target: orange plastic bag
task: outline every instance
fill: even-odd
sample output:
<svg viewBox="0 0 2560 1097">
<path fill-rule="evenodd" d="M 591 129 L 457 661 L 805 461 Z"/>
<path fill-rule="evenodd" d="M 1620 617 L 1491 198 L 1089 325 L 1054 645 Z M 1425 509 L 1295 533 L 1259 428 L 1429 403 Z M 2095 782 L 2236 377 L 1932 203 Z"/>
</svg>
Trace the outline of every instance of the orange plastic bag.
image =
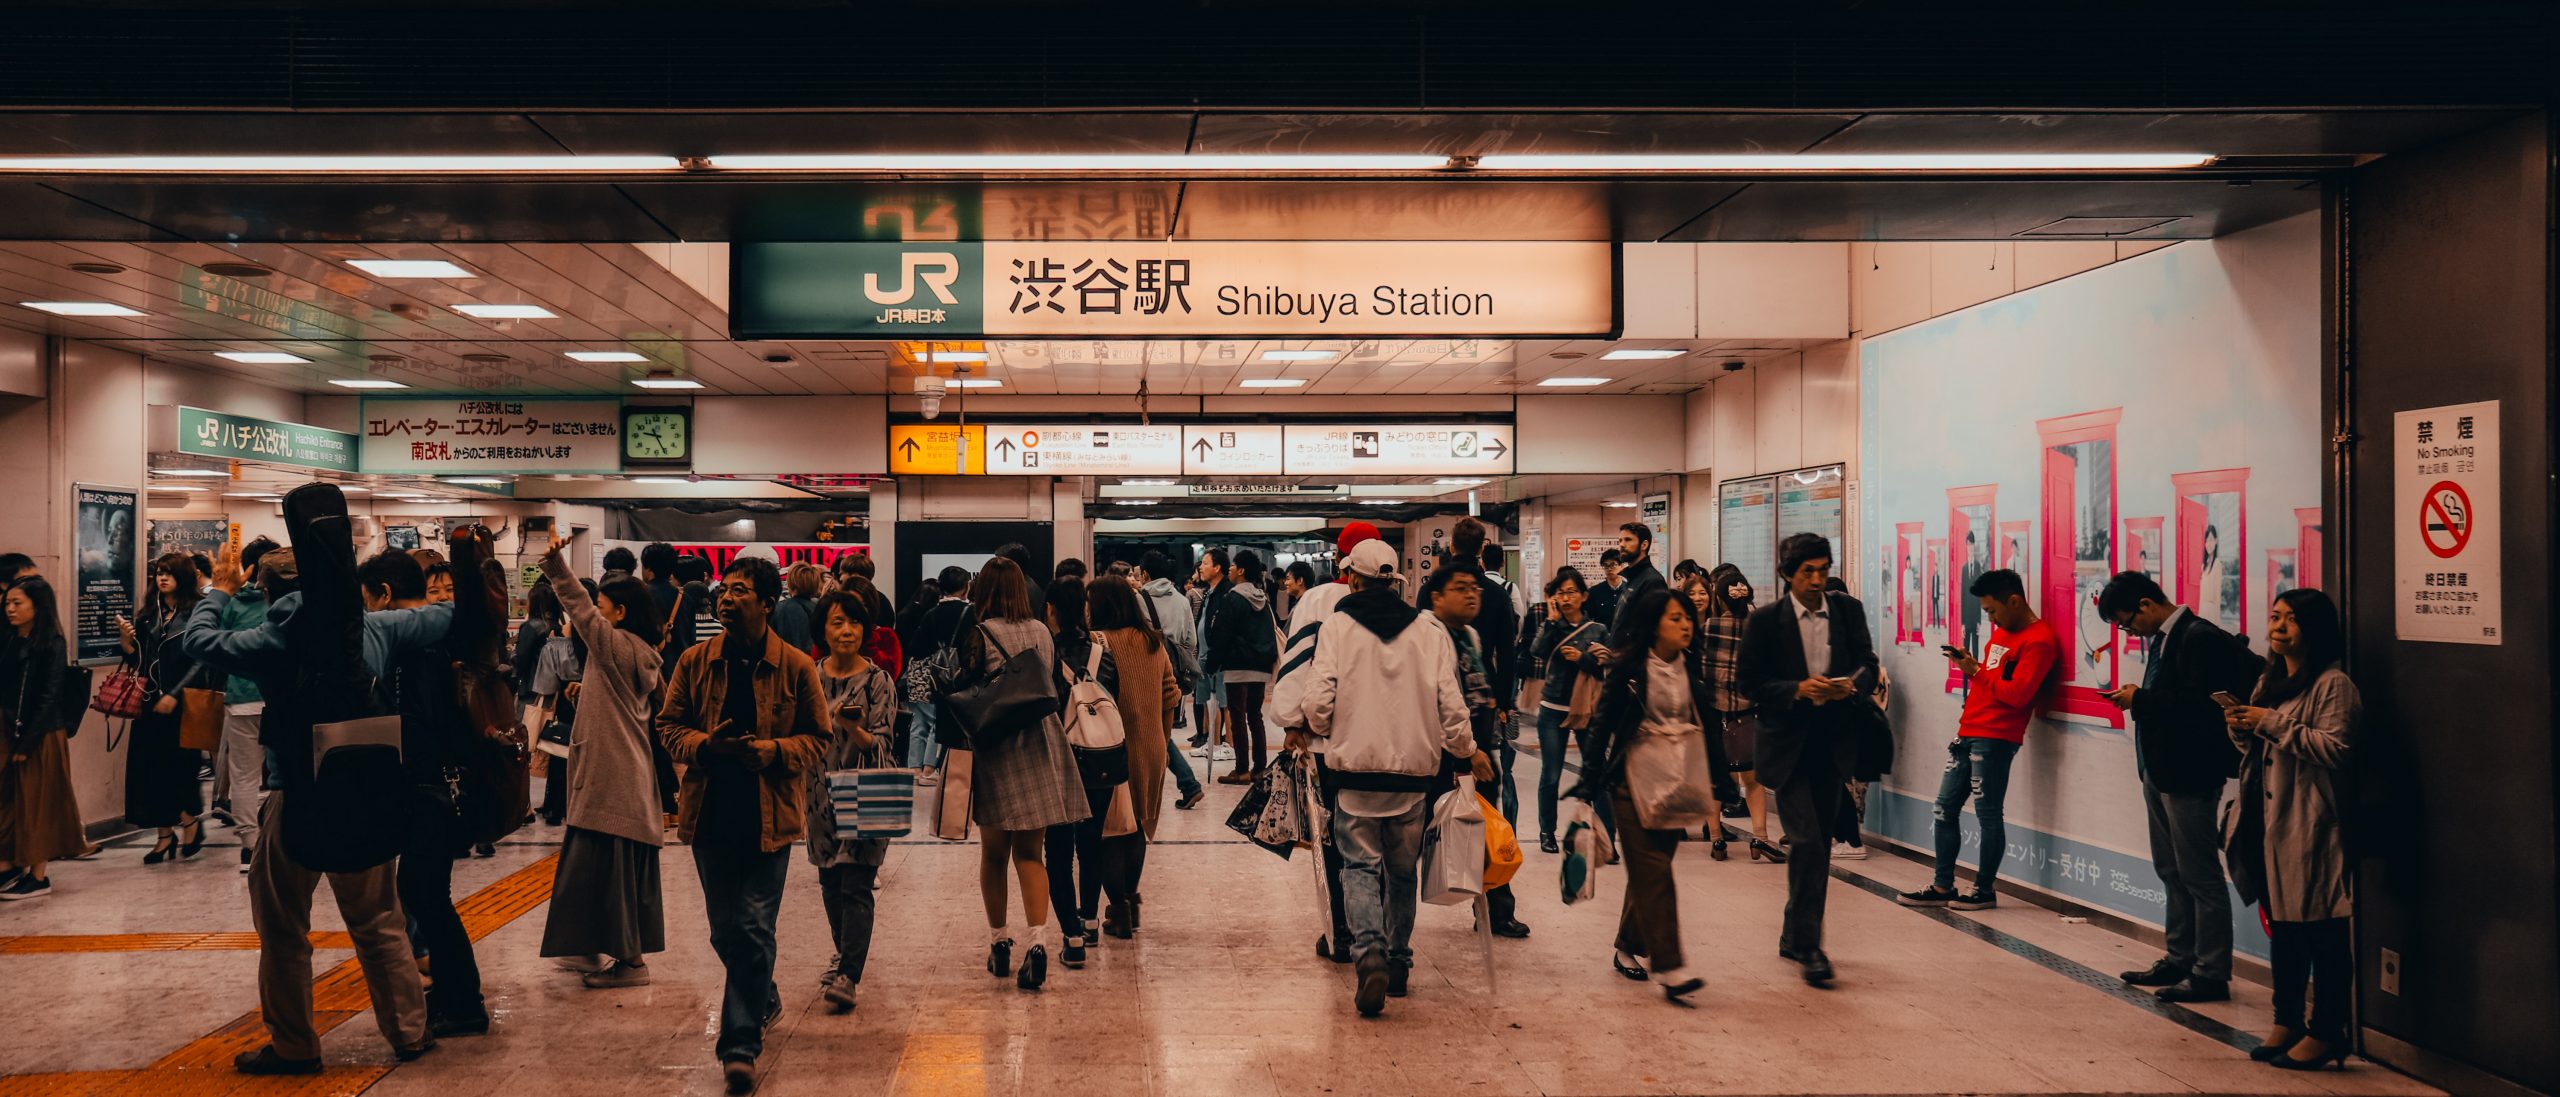
<svg viewBox="0 0 2560 1097">
<path fill-rule="evenodd" d="M 1489 859 L 1484 874 L 1484 885 L 1488 890 L 1508 884 L 1525 862 L 1525 858 L 1513 827 L 1492 802 L 1478 794 L 1481 813 L 1484 818 Z"/>
</svg>

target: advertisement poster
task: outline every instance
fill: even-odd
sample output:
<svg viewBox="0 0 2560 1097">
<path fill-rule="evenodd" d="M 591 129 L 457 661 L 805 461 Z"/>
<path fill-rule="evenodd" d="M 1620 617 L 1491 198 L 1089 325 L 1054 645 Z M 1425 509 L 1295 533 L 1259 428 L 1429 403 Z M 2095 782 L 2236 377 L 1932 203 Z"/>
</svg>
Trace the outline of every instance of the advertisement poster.
<svg viewBox="0 0 2560 1097">
<path fill-rule="evenodd" d="M 384 526 L 385 546 L 389 549 L 406 551 L 421 548 L 421 540 L 419 528 L 413 525 Z"/>
<path fill-rule="evenodd" d="M 1777 578 L 1775 553 L 1777 521 L 1774 480 L 1770 476 L 1724 482 L 1719 485 L 1719 542 L 1726 562 L 1734 564 L 1759 592 L 1783 590 Z"/>
<path fill-rule="evenodd" d="M 138 492 L 131 488 L 74 484 L 76 583 L 73 629 L 74 659 L 83 662 L 112 662 L 122 657 L 116 618 L 131 616 L 135 611 L 138 582 L 137 538 Z"/>
<path fill-rule="evenodd" d="M 1847 560 L 1845 513 L 1846 489 L 1843 466 L 1834 465 L 1779 474 L 1775 479 L 1777 495 L 1776 532 L 1778 541 L 1802 531 L 1824 536 L 1832 544 L 1836 558 Z M 1845 572 L 1853 569 L 1838 567 L 1836 571 Z"/>
<path fill-rule="evenodd" d="M 2499 407 L 2498 401 L 2401 411 L 2395 415 L 2394 554 L 2396 637 L 2408 641 L 2502 645 L 2502 563 L 2500 550 Z"/>
<path fill-rule="evenodd" d="M 1670 495 L 1666 493 L 1644 495 L 1641 500 L 1640 519 L 1650 530 L 1650 545 L 1656 558 L 1654 562 L 1657 567 L 1667 572 L 1671 563 L 1666 557 L 1670 547 L 1667 531 L 1670 514 Z"/>
<path fill-rule="evenodd" d="M 209 558 L 216 554 L 230 539 L 231 524 L 223 519 L 150 520 L 146 540 L 149 558 L 153 559 L 170 552 L 205 555 Z"/>
</svg>

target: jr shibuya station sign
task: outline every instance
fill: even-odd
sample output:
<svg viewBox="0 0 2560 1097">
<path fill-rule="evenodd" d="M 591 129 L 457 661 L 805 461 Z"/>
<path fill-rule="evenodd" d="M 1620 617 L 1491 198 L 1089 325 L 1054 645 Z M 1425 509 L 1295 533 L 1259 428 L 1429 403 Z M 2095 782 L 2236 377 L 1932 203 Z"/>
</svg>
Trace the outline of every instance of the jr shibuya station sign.
<svg viewBox="0 0 2560 1097">
<path fill-rule="evenodd" d="M 1181 242 L 769 242 L 733 244 L 731 317 L 735 339 L 849 338 L 1456 337 L 1613 337 L 1618 326 L 1617 256 L 1611 243 L 1539 241 Z"/>
</svg>

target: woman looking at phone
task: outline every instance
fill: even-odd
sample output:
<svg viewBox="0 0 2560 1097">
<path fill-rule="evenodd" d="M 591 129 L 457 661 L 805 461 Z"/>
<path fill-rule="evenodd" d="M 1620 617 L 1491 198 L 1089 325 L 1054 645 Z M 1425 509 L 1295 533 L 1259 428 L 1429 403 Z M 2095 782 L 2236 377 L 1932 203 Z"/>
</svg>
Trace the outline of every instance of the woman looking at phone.
<svg viewBox="0 0 2560 1097">
<path fill-rule="evenodd" d="M 818 869 L 825 912 L 836 949 L 836 959 L 822 979 L 822 992 L 832 1013 L 852 1012 L 870 948 L 875 915 L 875 889 L 888 841 L 838 834 L 825 773 L 834 770 L 887 768 L 892 765 L 890 747 L 897 710 L 897 686 L 887 670 L 863 655 L 872 627 L 871 606 L 855 591 L 837 590 L 819 599 L 814 614 L 826 655 L 816 665 L 835 730 L 825 764 L 809 771 L 805 821 L 809 858 Z"/>
</svg>

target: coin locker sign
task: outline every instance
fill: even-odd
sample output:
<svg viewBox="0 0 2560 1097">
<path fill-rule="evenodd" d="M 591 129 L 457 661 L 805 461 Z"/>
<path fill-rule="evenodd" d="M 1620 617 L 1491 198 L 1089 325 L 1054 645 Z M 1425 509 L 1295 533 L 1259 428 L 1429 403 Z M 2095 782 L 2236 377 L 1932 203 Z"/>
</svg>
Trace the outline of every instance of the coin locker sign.
<svg viewBox="0 0 2560 1097">
<path fill-rule="evenodd" d="M 2490 401 L 2397 412 L 2394 436 L 2395 636 L 2406 641 L 2502 645 L 2498 402 Z"/>
<path fill-rule="evenodd" d="M 1484 336 L 1493 337 L 1609 337 L 1617 328 L 1618 266 L 1612 244 L 1575 241 L 1289 241 L 1231 242 L 1038 241 L 742 242 L 732 246 L 732 336 L 737 339 L 1053 337 L 1058 338 Z"/>
</svg>

